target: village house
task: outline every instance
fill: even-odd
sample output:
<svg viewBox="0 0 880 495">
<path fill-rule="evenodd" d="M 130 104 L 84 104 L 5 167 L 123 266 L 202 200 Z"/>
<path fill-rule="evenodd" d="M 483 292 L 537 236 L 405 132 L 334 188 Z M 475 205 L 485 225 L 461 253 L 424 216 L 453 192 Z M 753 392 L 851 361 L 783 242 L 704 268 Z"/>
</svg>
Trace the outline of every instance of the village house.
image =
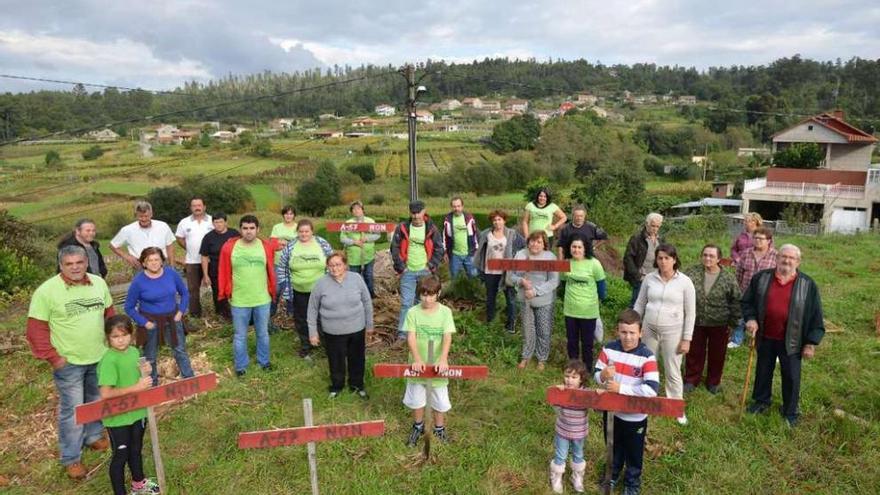
<svg viewBox="0 0 880 495">
<path fill-rule="evenodd" d="M 360 117 L 351 122 L 351 127 L 370 127 L 375 126 L 381 123 L 379 120 L 373 119 L 366 117 Z"/>
<path fill-rule="evenodd" d="M 552 110 L 534 110 L 531 113 L 541 124 L 545 123 L 554 116 L 556 115 L 556 111 Z"/>
<path fill-rule="evenodd" d="M 430 124 L 434 122 L 434 115 L 430 111 L 424 110 L 416 110 L 416 121 L 423 123 Z"/>
<path fill-rule="evenodd" d="M 108 129 L 98 130 L 87 133 L 85 137 L 89 139 L 101 142 L 112 142 L 118 140 L 120 136 L 112 130 Z"/>
<path fill-rule="evenodd" d="M 483 103 L 481 99 L 468 97 L 469 98 L 465 98 L 461 101 L 462 107 L 476 109 L 480 109 L 483 107 Z"/>
<path fill-rule="evenodd" d="M 501 111 L 501 105 L 499 101 L 495 100 L 483 100 L 481 109 L 485 111 Z"/>
<path fill-rule="evenodd" d="M 810 117 L 772 136 L 773 153 L 795 143 L 817 143 L 825 156 L 819 169 L 800 169 L 773 167 L 768 170 L 766 177 L 744 181 L 742 212 L 758 211 L 765 219 L 779 219 L 783 210 L 791 204 L 802 204 L 816 212 L 826 232 L 851 232 L 868 229 L 872 222 L 880 217 L 880 164 L 871 164 L 872 153 L 878 138 L 844 121 L 843 112 L 837 111 Z"/>
<path fill-rule="evenodd" d="M 270 128 L 276 131 L 288 131 L 292 129 L 295 124 L 295 120 L 290 118 L 279 118 L 273 119 L 270 123 Z"/>
<path fill-rule="evenodd" d="M 594 106 L 590 108 L 590 110 L 600 117 L 604 118 L 608 118 L 609 113 L 608 112 L 608 111 L 603 108 L 596 106 Z"/>
<path fill-rule="evenodd" d="M 679 96 L 676 102 L 679 105 L 695 105 L 697 101 L 696 96 L 690 95 L 683 95 Z"/>
<path fill-rule="evenodd" d="M 211 133 L 211 138 L 218 141 L 222 143 L 227 143 L 232 142 L 235 136 L 234 132 L 228 131 L 218 131 L 212 134 Z"/>
<path fill-rule="evenodd" d="M 458 109 L 462 107 L 462 102 L 456 99 L 446 99 L 437 104 L 437 109 L 444 111 L 452 111 Z"/>
<path fill-rule="evenodd" d="M 395 107 L 391 105 L 387 104 L 379 104 L 374 109 L 374 113 L 380 116 L 387 117 L 395 115 L 396 111 Z"/>
<path fill-rule="evenodd" d="M 569 111 L 575 109 L 576 105 L 569 101 L 567 101 L 562 103 L 559 107 L 558 112 L 559 114 L 563 115 Z"/>
<path fill-rule="evenodd" d="M 339 138 L 343 137 L 343 133 L 340 131 L 318 131 L 313 134 L 313 138 L 318 139 Z"/>
<path fill-rule="evenodd" d="M 522 113 L 524 113 L 528 110 L 529 104 L 528 100 L 520 99 L 510 99 L 505 102 L 504 110 Z"/>
<path fill-rule="evenodd" d="M 592 106 L 596 104 L 598 100 L 597 96 L 593 95 L 589 93 L 579 93 L 576 95 L 576 99 L 575 103 L 580 106 Z"/>
</svg>

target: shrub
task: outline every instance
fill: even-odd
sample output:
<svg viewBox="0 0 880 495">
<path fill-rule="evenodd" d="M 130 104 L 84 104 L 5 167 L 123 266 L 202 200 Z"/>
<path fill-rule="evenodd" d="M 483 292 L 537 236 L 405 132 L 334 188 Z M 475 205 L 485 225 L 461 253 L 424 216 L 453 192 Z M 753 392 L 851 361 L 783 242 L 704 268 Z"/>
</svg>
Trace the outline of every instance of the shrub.
<svg viewBox="0 0 880 495">
<path fill-rule="evenodd" d="M 33 287 L 49 274 L 50 270 L 56 266 L 54 245 L 43 238 L 33 225 L 20 221 L 6 211 L 0 209 L 0 237 L 4 240 L 0 250 L 0 292 L 12 292 L 18 289 Z"/>
<path fill-rule="evenodd" d="M 174 223 L 183 218 L 189 215 L 189 200 L 192 193 L 188 193 L 178 186 L 166 186 L 152 189 L 147 195 L 147 199 L 152 205 L 154 218 L 161 219 L 170 223 Z"/>
<path fill-rule="evenodd" d="M 20 254 L 4 246 L 0 246 L 0 293 L 11 293 L 17 290 L 36 286 L 44 277 L 43 271 L 28 257 Z"/>
<path fill-rule="evenodd" d="M 51 150 L 46 153 L 45 158 L 45 163 L 48 167 L 53 168 L 59 168 L 62 166 L 62 162 L 60 154 L 55 150 Z"/>
<path fill-rule="evenodd" d="M 541 127 L 537 119 L 529 114 L 517 116 L 509 120 L 495 125 L 491 138 L 491 146 L 493 150 L 499 153 L 506 153 L 521 150 L 529 150 L 533 149 L 540 135 Z"/>
<path fill-rule="evenodd" d="M 338 175 L 339 181 L 341 187 L 360 186 L 364 183 L 360 176 L 353 173 L 347 170 L 345 170 Z"/>
<path fill-rule="evenodd" d="M 315 179 L 311 179 L 302 183 L 298 189 L 295 202 L 298 211 L 315 216 L 321 216 L 331 206 L 338 204 L 339 189 L 333 189 L 329 183 Z"/>
<path fill-rule="evenodd" d="M 789 168 L 812 169 L 818 168 L 821 163 L 824 159 L 824 155 L 818 144 L 814 143 L 795 143 L 782 150 L 776 152 L 773 157 L 774 165 L 780 167 Z"/>
<path fill-rule="evenodd" d="M 362 163 L 358 164 L 354 164 L 347 167 L 348 171 L 359 176 L 364 183 L 371 183 L 376 177 L 375 166 L 371 163 Z M 370 147 L 367 144 L 366 147 Z"/>
<path fill-rule="evenodd" d="M 107 222 L 107 232 L 113 233 L 118 232 L 126 225 L 132 222 L 132 217 L 124 213 L 117 211 L 111 214 Z"/>
<path fill-rule="evenodd" d="M 203 197 L 209 211 L 222 211 L 228 213 L 242 213 L 254 208 L 254 199 L 250 191 L 240 182 L 230 179 L 206 179 L 202 176 L 195 176 L 185 179 L 179 186 L 169 186 L 152 189 L 147 195 L 147 199 L 152 204 L 155 218 L 164 220 L 173 223 L 189 215 L 189 203 L 191 198 L 196 195 Z"/>
<path fill-rule="evenodd" d="M 382 205 L 385 203 L 386 199 L 384 195 L 380 193 L 376 193 L 378 194 L 375 194 L 369 198 L 368 203 L 372 205 Z"/>
<path fill-rule="evenodd" d="M 253 152 L 257 155 L 263 157 L 269 157 L 272 153 L 272 145 L 270 139 L 259 139 L 256 143 L 253 148 Z"/>
<path fill-rule="evenodd" d="M 537 178 L 541 175 L 533 154 L 529 152 L 519 151 L 507 155 L 500 161 L 501 175 L 498 179 L 503 179 L 506 183 L 507 190 L 519 188 L 522 184 L 526 184 Z"/>
<path fill-rule="evenodd" d="M 104 154 L 104 150 L 98 145 L 94 145 L 89 148 L 82 153 L 83 160 L 89 161 L 94 160 L 100 157 Z"/>
</svg>

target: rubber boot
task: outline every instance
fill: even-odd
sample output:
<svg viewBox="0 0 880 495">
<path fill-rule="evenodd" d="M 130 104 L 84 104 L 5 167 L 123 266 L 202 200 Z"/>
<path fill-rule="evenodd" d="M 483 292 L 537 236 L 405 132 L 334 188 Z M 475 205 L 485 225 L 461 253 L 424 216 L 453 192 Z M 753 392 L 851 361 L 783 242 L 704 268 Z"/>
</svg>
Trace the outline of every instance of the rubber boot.
<svg viewBox="0 0 880 495">
<path fill-rule="evenodd" d="M 551 460 L 550 463 L 550 477 L 551 487 L 554 493 L 559 494 L 563 493 L 563 489 L 562 478 L 564 474 L 565 470 L 565 464 L 557 465 Z"/>
<path fill-rule="evenodd" d="M 571 482 L 575 492 L 580 493 L 584 493 L 584 487 L 583 483 L 586 466 L 586 462 L 582 460 L 579 464 L 572 461 L 571 460 L 570 465 L 572 472 L 571 478 Z"/>
</svg>

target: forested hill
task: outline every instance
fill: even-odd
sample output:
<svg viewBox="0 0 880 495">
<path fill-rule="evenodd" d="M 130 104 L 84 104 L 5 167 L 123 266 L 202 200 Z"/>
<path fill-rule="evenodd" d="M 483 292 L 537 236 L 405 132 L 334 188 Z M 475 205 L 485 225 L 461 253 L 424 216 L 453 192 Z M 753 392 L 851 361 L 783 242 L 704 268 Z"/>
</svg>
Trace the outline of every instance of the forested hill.
<svg viewBox="0 0 880 495">
<path fill-rule="evenodd" d="M 430 89 L 420 101 L 435 102 L 447 98 L 479 97 L 560 98 L 585 90 L 601 96 L 615 96 L 626 90 L 639 94 L 695 95 L 698 99 L 711 102 L 716 110 L 705 116 L 708 125 L 724 126 L 741 123 L 751 124 L 762 115 L 777 113 L 809 114 L 833 108 L 845 109 L 848 120 L 874 132 L 880 116 L 880 61 L 855 58 L 848 61 L 820 62 L 793 56 L 763 66 L 711 68 L 703 72 L 690 68 L 643 64 L 610 66 L 584 61 L 513 61 L 506 59 L 488 59 L 465 65 L 430 61 L 420 64 L 418 73 L 431 72 L 422 83 Z M 249 75 L 231 75 L 206 84 L 191 83 L 170 92 L 124 91 L 112 88 L 94 93 L 79 85 L 64 90 L 0 95 L 0 136 L 4 141 L 56 131 L 106 125 L 124 133 L 128 128 L 119 121 L 178 112 L 184 113 L 160 118 L 163 123 L 190 120 L 250 121 L 286 116 L 313 117 L 326 112 L 347 115 L 371 113 L 376 104 L 389 103 L 398 107 L 405 99 L 405 82 L 393 67 L 361 66 L 308 71 L 292 74 L 267 72 Z M 191 111 L 225 102 L 279 94 L 283 95 Z"/>
</svg>

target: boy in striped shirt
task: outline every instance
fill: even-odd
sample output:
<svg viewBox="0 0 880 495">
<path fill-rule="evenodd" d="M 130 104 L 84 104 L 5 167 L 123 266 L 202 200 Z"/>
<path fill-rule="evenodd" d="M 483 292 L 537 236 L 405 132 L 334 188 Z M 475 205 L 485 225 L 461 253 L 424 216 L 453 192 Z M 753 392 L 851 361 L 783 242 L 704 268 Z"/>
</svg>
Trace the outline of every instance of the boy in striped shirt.
<svg viewBox="0 0 880 495">
<path fill-rule="evenodd" d="M 625 395 L 648 397 L 656 397 L 659 389 L 659 372 L 655 356 L 641 341 L 641 325 L 639 313 L 627 308 L 618 317 L 618 340 L 611 342 L 604 346 L 595 365 L 594 374 L 595 381 L 605 390 Z M 614 413 L 614 444 L 611 482 L 613 490 L 625 462 L 626 466 L 624 477 L 624 495 L 637 495 L 640 491 L 640 481 L 647 428 L 647 414 Z M 609 420 L 606 412 L 603 421 Z"/>
</svg>

